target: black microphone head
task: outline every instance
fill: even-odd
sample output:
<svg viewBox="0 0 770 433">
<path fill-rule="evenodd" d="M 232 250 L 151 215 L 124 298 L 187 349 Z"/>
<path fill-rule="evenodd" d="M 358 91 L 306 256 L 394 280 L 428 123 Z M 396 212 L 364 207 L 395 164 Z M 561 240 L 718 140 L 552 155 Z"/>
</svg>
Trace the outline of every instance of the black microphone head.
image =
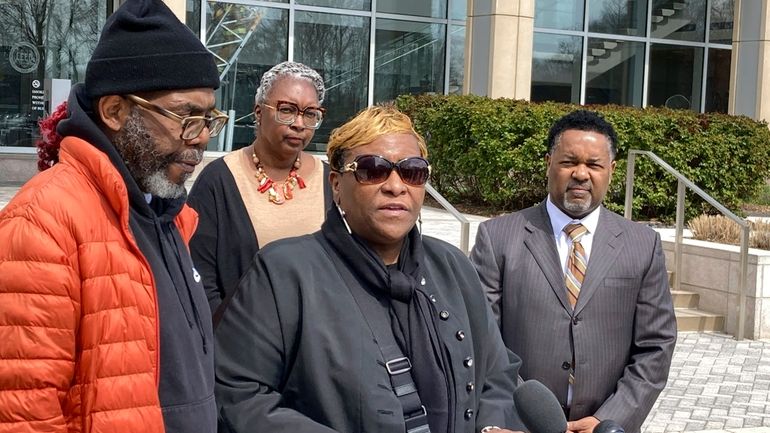
<svg viewBox="0 0 770 433">
<path fill-rule="evenodd" d="M 567 429 L 567 423 L 564 412 L 561 406 L 553 393 L 544 385 L 536 380 L 528 380 L 516 388 L 513 395 L 514 402 L 518 413 L 522 421 L 531 433 L 564 433 Z"/>
<path fill-rule="evenodd" d="M 600 422 L 594 429 L 594 433 L 625 433 L 624 428 L 616 422 L 612 420 L 607 419 Z"/>
</svg>

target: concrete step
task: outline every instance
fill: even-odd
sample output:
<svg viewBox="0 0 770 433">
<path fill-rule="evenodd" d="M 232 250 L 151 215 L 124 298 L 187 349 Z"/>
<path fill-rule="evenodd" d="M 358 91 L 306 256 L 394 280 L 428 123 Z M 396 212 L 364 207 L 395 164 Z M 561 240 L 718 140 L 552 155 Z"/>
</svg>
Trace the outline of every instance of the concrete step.
<svg viewBox="0 0 770 433">
<path fill-rule="evenodd" d="M 693 292 L 681 290 L 673 290 L 672 288 L 671 293 L 675 309 L 676 308 L 697 308 L 699 304 L 699 295 Z"/>
<path fill-rule="evenodd" d="M 713 331 L 724 332 L 724 316 L 719 315 L 691 308 L 675 308 L 675 312 L 677 320 L 677 327 L 679 331 Z"/>
</svg>

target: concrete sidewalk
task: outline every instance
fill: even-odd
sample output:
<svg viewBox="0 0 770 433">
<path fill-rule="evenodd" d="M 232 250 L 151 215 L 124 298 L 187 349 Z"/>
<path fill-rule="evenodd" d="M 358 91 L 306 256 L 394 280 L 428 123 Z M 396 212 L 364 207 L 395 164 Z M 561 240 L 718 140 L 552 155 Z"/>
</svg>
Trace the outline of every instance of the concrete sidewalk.
<svg viewBox="0 0 770 433">
<path fill-rule="evenodd" d="M 753 341 L 747 340 L 739 342 L 725 334 L 680 332 L 674 356 L 668 384 L 661 394 L 642 429 L 643 433 L 705 432 L 712 433 L 724 432 L 737 433 L 770 433 L 770 340 Z M 460 223 L 446 211 L 425 207 L 422 212 L 423 233 L 440 238 L 457 246 L 460 241 Z M 17 186 L 0 186 L 0 210 L 17 191 Z M 478 225 L 485 217 L 467 215 L 471 227 L 470 242 L 472 247 Z"/>
</svg>

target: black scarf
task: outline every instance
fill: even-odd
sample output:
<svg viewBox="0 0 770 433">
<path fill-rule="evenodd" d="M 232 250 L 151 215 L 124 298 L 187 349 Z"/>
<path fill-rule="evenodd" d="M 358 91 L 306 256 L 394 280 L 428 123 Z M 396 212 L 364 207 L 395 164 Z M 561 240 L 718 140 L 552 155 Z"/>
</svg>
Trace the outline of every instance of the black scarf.
<svg viewBox="0 0 770 433">
<path fill-rule="evenodd" d="M 392 330 L 401 349 L 412 363 L 412 375 L 422 403 L 427 411 L 429 427 L 433 433 L 449 432 L 453 394 L 448 390 L 453 389 L 451 372 L 445 347 L 438 334 L 436 311 L 429 297 L 424 291 L 428 286 L 420 284 L 425 280 L 425 271 L 420 268 L 425 256 L 419 232 L 415 226 L 406 236 L 396 266 L 386 266 L 380 257 L 359 237 L 349 233 L 337 207 L 333 205 L 327 213 L 326 220 L 320 229 L 324 237 L 351 272 L 363 286 L 383 295 L 390 300 L 390 313 Z"/>
</svg>

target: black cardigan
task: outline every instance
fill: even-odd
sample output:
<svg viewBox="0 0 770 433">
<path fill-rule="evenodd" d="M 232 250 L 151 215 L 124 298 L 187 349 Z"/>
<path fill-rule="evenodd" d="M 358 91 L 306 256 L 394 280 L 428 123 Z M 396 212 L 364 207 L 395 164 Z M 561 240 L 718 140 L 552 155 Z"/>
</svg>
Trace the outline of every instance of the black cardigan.
<svg viewBox="0 0 770 433">
<path fill-rule="evenodd" d="M 222 302 L 236 287 L 241 277 L 249 267 L 259 247 L 254 229 L 234 178 L 222 157 L 205 166 L 190 191 L 187 203 L 199 213 L 200 221 L 197 229 L 190 242 L 191 254 L 196 268 L 202 277 L 205 290 L 213 314 Z M 323 167 L 325 211 L 332 205 L 332 193 L 328 178 L 330 167 L 324 162 Z M 296 214 L 297 219 L 303 217 Z"/>
</svg>

